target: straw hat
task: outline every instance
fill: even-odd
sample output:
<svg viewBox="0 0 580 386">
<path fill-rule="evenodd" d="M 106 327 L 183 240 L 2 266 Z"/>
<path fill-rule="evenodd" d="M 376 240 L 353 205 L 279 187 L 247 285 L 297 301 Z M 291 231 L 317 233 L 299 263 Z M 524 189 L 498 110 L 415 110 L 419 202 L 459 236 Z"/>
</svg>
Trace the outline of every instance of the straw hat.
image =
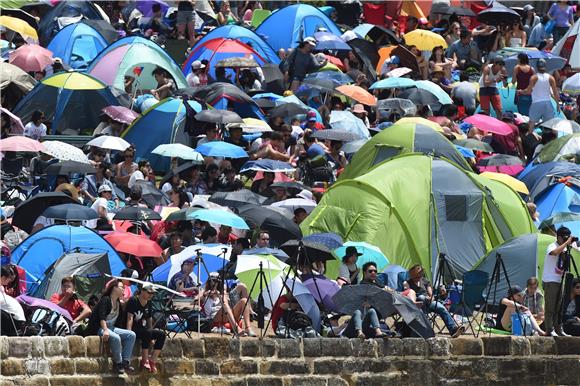
<svg viewBox="0 0 580 386">
<path fill-rule="evenodd" d="M 71 193 L 71 198 L 76 201 L 78 201 L 78 189 L 73 185 L 69 183 L 63 183 L 56 187 L 55 191 L 58 192 L 62 192 L 66 190 L 67 191 Z"/>
</svg>

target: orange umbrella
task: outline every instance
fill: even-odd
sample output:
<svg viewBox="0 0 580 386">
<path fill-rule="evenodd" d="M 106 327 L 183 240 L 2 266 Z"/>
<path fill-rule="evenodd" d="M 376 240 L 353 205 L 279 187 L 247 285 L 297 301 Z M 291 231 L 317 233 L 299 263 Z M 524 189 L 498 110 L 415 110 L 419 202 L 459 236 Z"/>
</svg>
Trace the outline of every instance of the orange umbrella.
<svg viewBox="0 0 580 386">
<path fill-rule="evenodd" d="M 36 44 L 26 44 L 9 54 L 9 63 L 14 65 L 20 68 L 26 72 L 30 72 L 41 71 L 45 68 L 53 63 L 52 52 L 41 46 Z"/>
<path fill-rule="evenodd" d="M 391 56 L 391 52 L 398 46 L 385 46 L 387 47 L 383 47 L 378 50 L 379 58 L 376 69 L 377 74 L 380 74 L 382 67 L 383 63 Z"/>
<path fill-rule="evenodd" d="M 370 106 L 375 106 L 377 102 L 376 98 L 366 90 L 358 86 L 354 85 L 343 85 L 335 88 L 336 90 L 356 101 L 363 104 Z"/>
</svg>

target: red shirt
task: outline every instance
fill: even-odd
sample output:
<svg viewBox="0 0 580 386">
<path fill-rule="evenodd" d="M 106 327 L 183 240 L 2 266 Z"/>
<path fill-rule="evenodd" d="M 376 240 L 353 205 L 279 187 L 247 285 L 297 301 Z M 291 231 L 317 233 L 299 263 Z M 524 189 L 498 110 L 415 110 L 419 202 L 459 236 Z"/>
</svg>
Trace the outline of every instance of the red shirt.
<svg viewBox="0 0 580 386">
<path fill-rule="evenodd" d="M 77 318 L 83 310 L 88 307 L 83 301 L 77 298 L 78 299 L 70 299 L 62 308 L 66 309 L 70 314 L 73 320 Z M 56 293 L 51 296 L 50 301 L 55 304 L 59 304 L 63 297 L 63 295 Z"/>
<path fill-rule="evenodd" d="M 363 2 L 363 11 L 364 17 L 367 23 L 376 25 L 385 26 L 385 18 L 387 7 L 385 3 L 376 4 L 367 2 Z"/>
<path fill-rule="evenodd" d="M 280 306 L 281 304 L 288 303 L 288 299 L 286 295 L 282 295 L 277 301 L 274 306 L 271 317 L 272 325 L 272 326 L 275 332 L 276 331 L 277 325 L 280 318 L 284 313 L 285 312 Z"/>
<path fill-rule="evenodd" d="M 231 233 L 229 234 L 227 238 L 225 237 L 220 233 L 218 233 L 218 241 L 219 243 L 228 245 L 233 244 L 234 241 L 238 239 L 238 237 Z"/>
</svg>

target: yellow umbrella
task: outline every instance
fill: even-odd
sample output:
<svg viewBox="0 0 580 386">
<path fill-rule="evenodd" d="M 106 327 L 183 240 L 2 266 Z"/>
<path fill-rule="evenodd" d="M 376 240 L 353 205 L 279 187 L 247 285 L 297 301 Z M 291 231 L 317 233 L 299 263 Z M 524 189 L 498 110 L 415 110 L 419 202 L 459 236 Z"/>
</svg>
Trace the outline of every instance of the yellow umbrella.
<svg viewBox="0 0 580 386">
<path fill-rule="evenodd" d="M 396 124 L 401 123 L 418 123 L 430 127 L 436 131 L 440 132 L 444 132 L 444 129 L 437 123 L 424 118 L 418 117 L 404 117 L 395 122 Z"/>
<path fill-rule="evenodd" d="M 484 172 L 480 174 L 480 175 L 490 179 L 496 180 L 501 182 L 507 185 L 516 191 L 527 195 L 530 193 L 526 185 L 521 181 L 509 175 L 501 173 L 489 172 Z"/>
<path fill-rule="evenodd" d="M 24 39 L 28 38 L 32 38 L 33 40 L 38 41 L 38 35 L 36 30 L 26 22 L 18 18 L 7 16 L 0 16 L 0 26 L 4 27 L 20 34 Z"/>
<path fill-rule="evenodd" d="M 405 34 L 404 35 L 405 43 L 408 45 L 412 45 L 416 46 L 419 50 L 424 51 L 432 51 L 433 47 L 441 46 L 444 48 L 448 47 L 447 43 L 444 38 L 440 35 L 430 31 L 418 29 Z"/>
<path fill-rule="evenodd" d="M 45 79 L 41 83 L 45 84 L 45 85 L 73 90 L 91 90 L 102 89 L 107 86 L 99 80 L 87 74 L 76 72 L 63 72 Z"/>
</svg>

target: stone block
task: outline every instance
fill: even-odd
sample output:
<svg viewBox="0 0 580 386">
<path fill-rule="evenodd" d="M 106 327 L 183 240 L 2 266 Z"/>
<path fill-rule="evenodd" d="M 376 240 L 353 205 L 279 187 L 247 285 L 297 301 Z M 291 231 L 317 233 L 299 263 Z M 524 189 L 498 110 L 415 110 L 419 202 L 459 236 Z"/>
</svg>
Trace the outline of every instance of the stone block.
<svg viewBox="0 0 580 386">
<path fill-rule="evenodd" d="M 275 356 L 276 356 L 278 346 L 277 344 L 279 340 L 277 339 L 268 339 L 266 340 L 261 340 L 260 346 L 261 350 L 261 356 L 265 358 L 271 358 Z"/>
<path fill-rule="evenodd" d="M 319 359 L 315 359 L 313 362 L 313 374 L 340 374 L 343 369 L 343 363 L 334 359 L 326 359 L 323 358 Z"/>
<path fill-rule="evenodd" d="M 44 339 L 45 337 L 38 336 L 34 336 L 29 338 L 31 341 L 31 349 L 30 353 L 32 358 L 44 358 L 45 356 L 45 348 Z"/>
<path fill-rule="evenodd" d="M 511 340 L 512 336 L 492 336 L 488 337 L 482 337 L 484 352 L 484 356 L 506 356 L 510 354 Z"/>
<path fill-rule="evenodd" d="M 75 370 L 74 361 L 67 358 L 60 358 L 58 359 L 53 359 L 49 361 L 50 370 L 52 374 L 74 374 Z"/>
<path fill-rule="evenodd" d="M 379 374 L 357 374 L 352 377 L 352 385 L 361 386 L 382 386 L 390 384 L 401 384 L 401 374 L 394 372 L 395 373 Z"/>
<path fill-rule="evenodd" d="M 284 385 L 287 386 L 327 386 L 327 381 L 325 378 L 321 377 L 310 376 L 306 377 L 296 377 L 293 376 L 289 377 L 284 377 Z"/>
<path fill-rule="evenodd" d="M 75 370 L 77 374 L 98 374 L 100 371 L 100 366 L 99 362 L 95 359 L 87 358 L 79 358 L 74 360 L 75 366 Z"/>
<path fill-rule="evenodd" d="M 427 342 L 422 338 L 404 338 L 403 341 L 402 351 L 404 356 L 418 356 L 425 357 L 428 355 L 428 351 Z"/>
<path fill-rule="evenodd" d="M 68 386 L 84 386 L 88 385 L 95 386 L 104 384 L 113 386 L 114 385 L 123 385 L 127 383 L 126 378 L 122 377 L 114 377 L 92 376 L 55 376 L 50 378 L 51 385 Z"/>
<path fill-rule="evenodd" d="M 49 362 L 45 359 L 38 359 L 30 359 L 25 361 L 26 375 L 44 374 L 48 374 L 50 370 Z"/>
<path fill-rule="evenodd" d="M 513 356 L 527 356 L 531 355 L 531 350 L 530 343 L 527 337 L 521 336 L 512 336 L 510 343 L 510 354 Z"/>
<path fill-rule="evenodd" d="M 70 357 L 82 357 L 86 356 L 86 351 L 85 340 L 80 336 L 67 336 L 66 339 L 68 343 L 68 351 Z"/>
<path fill-rule="evenodd" d="M 302 356 L 302 344 L 301 340 L 293 339 L 280 339 L 278 342 L 278 357 L 283 358 L 294 358 Z"/>
<path fill-rule="evenodd" d="M 257 357 L 261 356 L 261 343 L 259 339 L 255 339 L 251 338 L 252 339 L 243 339 L 239 340 L 240 346 L 240 355 L 250 357 Z"/>
<path fill-rule="evenodd" d="M 303 361 L 297 360 L 288 361 L 290 360 L 269 360 L 271 361 L 261 362 L 260 365 L 260 373 L 266 375 L 281 375 L 304 374 L 309 374 L 311 371 L 310 364 Z"/>
<path fill-rule="evenodd" d="M 556 345 L 555 340 L 551 337 L 547 337 L 533 336 L 528 338 L 530 344 L 531 356 L 544 355 L 552 355 L 556 354 Z"/>
<path fill-rule="evenodd" d="M 233 358 L 239 358 L 241 354 L 241 342 L 239 338 L 234 338 L 229 341 L 229 346 L 228 353 L 229 351 L 229 356 Z"/>
<path fill-rule="evenodd" d="M 8 357 L 9 355 L 9 341 L 8 337 L 2 336 L 0 336 L 0 359 L 3 359 Z"/>
<path fill-rule="evenodd" d="M 483 356 L 483 341 L 480 339 L 465 337 L 458 337 L 450 341 L 451 345 L 451 355 L 456 356 Z"/>
<path fill-rule="evenodd" d="M 349 384 L 346 380 L 337 376 L 338 377 L 330 377 L 326 379 L 327 381 L 327 385 L 332 386 L 348 386 Z"/>
<path fill-rule="evenodd" d="M 555 340 L 557 355 L 580 355 L 580 337 L 554 337 L 553 339 Z"/>
<path fill-rule="evenodd" d="M 11 337 L 5 341 L 9 346 L 9 357 L 26 358 L 30 356 L 31 350 L 31 339 L 22 337 Z"/>
<path fill-rule="evenodd" d="M 8 358 L 2 360 L 0 364 L 0 373 L 4 376 L 13 376 L 24 375 L 25 373 L 24 361 L 20 359 L 12 358 Z"/>
<path fill-rule="evenodd" d="M 246 386 L 246 382 L 244 378 L 229 378 L 231 377 L 226 378 L 220 377 L 221 378 L 217 378 L 211 379 L 211 386 Z M 207 383 L 206 385 L 203 386 L 207 386 Z"/>
<path fill-rule="evenodd" d="M 186 359 L 181 359 L 177 358 L 175 359 L 167 359 L 163 361 L 165 373 L 171 375 L 181 374 L 188 375 L 195 374 L 194 361 Z"/>
<path fill-rule="evenodd" d="M 352 355 L 352 348 L 350 340 L 345 338 L 320 338 L 321 348 L 321 356 L 343 357 L 347 357 Z"/>
<path fill-rule="evenodd" d="M 163 348 L 162 353 L 163 357 L 175 359 L 183 357 L 182 339 L 167 339 Z"/>
<path fill-rule="evenodd" d="M 317 357 L 321 356 L 321 346 L 320 339 L 316 338 L 306 338 L 304 339 L 303 340 L 303 352 L 305 357 Z"/>
<path fill-rule="evenodd" d="M 204 345 L 204 341 L 200 339 L 183 339 L 181 344 L 183 351 L 183 355 L 187 358 L 204 358 L 205 354 Z"/>
<path fill-rule="evenodd" d="M 195 361 L 195 374 L 198 375 L 219 375 L 219 366 L 217 362 L 216 364 L 216 361 L 209 359 L 200 360 L 202 359 Z"/>
<path fill-rule="evenodd" d="M 33 376 L 35 377 L 30 377 L 23 379 L 19 379 L 16 384 L 18 386 L 49 386 L 50 382 L 49 377 L 45 376 Z"/>
<path fill-rule="evenodd" d="M 59 356 L 68 356 L 69 354 L 68 345 L 68 341 L 63 337 L 58 337 L 43 337 L 42 339 L 44 342 L 44 349 L 46 357 Z"/>
<path fill-rule="evenodd" d="M 428 348 L 428 355 L 432 357 L 446 357 L 450 356 L 451 352 L 451 343 L 450 339 L 446 338 L 440 338 L 434 337 L 436 338 L 431 338 L 427 340 Z"/>
<path fill-rule="evenodd" d="M 379 341 L 379 356 L 403 356 L 403 340 L 401 339 L 391 338 L 393 339 L 384 339 L 381 345 Z"/>
<path fill-rule="evenodd" d="M 86 351 L 87 356 L 92 357 L 99 357 L 103 356 L 105 352 L 104 350 L 103 343 L 101 337 L 97 336 L 86 336 L 84 340 Z"/>
<path fill-rule="evenodd" d="M 371 357 L 376 358 L 378 350 L 378 345 L 381 340 L 367 339 L 369 340 L 354 339 L 350 340 L 352 348 L 352 355 L 356 357 Z"/>
<path fill-rule="evenodd" d="M 226 375 L 249 374 L 254 374 L 258 373 L 258 363 L 253 360 L 241 360 L 236 359 L 232 360 L 227 360 L 221 363 L 220 370 L 221 375 Z"/>
<path fill-rule="evenodd" d="M 283 386 L 283 383 L 282 378 L 277 377 L 251 376 L 246 378 L 246 382 L 247 386 Z"/>
<path fill-rule="evenodd" d="M 222 337 L 204 337 L 205 351 L 205 355 L 208 357 L 229 357 L 229 344 L 230 338 Z"/>
<path fill-rule="evenodd" d="M 554 378 L 553 383 L 561 385 L 580 385 L 580 360 L 577 358 L 557 358 L 553 363 L 551 367 L 553 372 Z"/>
</svg>

